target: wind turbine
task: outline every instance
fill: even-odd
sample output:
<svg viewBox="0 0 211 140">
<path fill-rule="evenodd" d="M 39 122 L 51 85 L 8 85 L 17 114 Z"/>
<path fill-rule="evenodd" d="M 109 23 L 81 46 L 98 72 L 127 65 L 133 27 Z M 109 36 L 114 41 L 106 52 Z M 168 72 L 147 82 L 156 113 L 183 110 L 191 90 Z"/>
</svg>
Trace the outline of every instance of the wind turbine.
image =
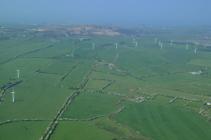
<svg viewBox="0 0 211 140">
<path fill-rule="evenodd" d="M 15 94 L 14 87 L 12 91 L 11 90 L 12 98 L 12 102 L 15 103 Z"/>
<path fill-rule="evenodd" d="M 136 39 L 134 38 L 133 37 L 132 43 L 136 44 L 135 45 L 136 48 L 138 45 L 138 43 Z"/>
<path fill-rule="evenodd" d="M 160 49 L 163 49 L 163 44 L 160 40 L 159 43 Z"/>
<path fill-rule="evenodd" d="M 194 51 L 195 54 L 197 54 L 197 50 L 199 49 L 195 48 Z"/>
<path fill-rule="evenodd" d="M 135 45 L 135 47 L 138 47 L 138 42 L 136 40 Z"/>
<path fill-rule="evenodd" d="M 118 48 L 118 43 L 115 43 L 115 46 L 117 50 Z"/>
<path fill-rule="evenodd" d="M 20 76 L 20 70 L 18 69 L 16 70 L 17 74 L 17 77 L 19 80 Z"/>
</svg>

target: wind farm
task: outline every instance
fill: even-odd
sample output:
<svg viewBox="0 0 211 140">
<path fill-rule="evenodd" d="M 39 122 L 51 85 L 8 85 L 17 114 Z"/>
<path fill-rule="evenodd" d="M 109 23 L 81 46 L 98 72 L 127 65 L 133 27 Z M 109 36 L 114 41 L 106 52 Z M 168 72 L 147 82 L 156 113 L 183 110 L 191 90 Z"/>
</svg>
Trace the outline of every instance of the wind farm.
<svg viewBox="0 0 211 140">
<path fill-rule="evenodd" d="M 192 37 L 193 30 L 185 34 L 173 35 L 176 30 L 160 31 L 148 28 L 144 34 L 142 29 L 140 33 L 142 35 L 137 35 L 137 30 L 130 29 L 130 34 L 126 34 L 120 29 L 112 29 L 109 34 L 101 35 L 108 29 L 96 26 L 85 35 L 79 35 L 74 32 L 69 33 L 70 29 L 66 30 L 66 28 L 77 28 L 60 26 L 50 31 L 53 36 L 49 35 L 49 30 L 43 26 L 23 27 L 24 33 L 14 28 L 1 29 L 6 36 L 10 36 L 11 31 L 16 32 L 17 36 L 1 39 L 0 44 L 0 140 L 64 140 L 68 139 L 85 140 L 150 140 L 148 139 L 161 140 L 167 139 L 176 140 L 180 139 L 187 140 L 210 140 L 211 136 L 211 110 L 210 106 L 211 102 L 211 88 L 210 84 L 211 80 L 211 48 L 209 39 L 205 42 L 202 35 L 197 31 L 195 36 L 199 36 L 199 38 Z M 97 35 L 92 35 L 96 32 L 95 30 L 99 31 Z M 131 37 L 131 31 L 135 34 Z M 169 31 L 173 36 L 169 36 Z M 187 37 L 181 39 L 180 36 Z M 102 34 L 98 35 L 101 30 Z M 82 30 L 86 27 L 82 26 Z"/>
<path fill-rule="evenodd" d="M 98 0 L 0 0 L 0 140 L 211 140 L 211 17 L 211 0 Z"/>
</svg>

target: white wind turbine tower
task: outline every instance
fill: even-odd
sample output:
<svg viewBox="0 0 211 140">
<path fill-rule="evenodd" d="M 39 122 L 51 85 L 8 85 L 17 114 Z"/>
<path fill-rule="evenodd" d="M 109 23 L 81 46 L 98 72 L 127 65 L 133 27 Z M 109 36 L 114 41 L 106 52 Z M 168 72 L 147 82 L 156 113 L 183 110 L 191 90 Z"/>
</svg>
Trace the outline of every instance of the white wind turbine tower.
<svg viewBox="0 0 211 140">
<path fill-rule="evenodd" d="M 160 49 L 163 49 L 163 44 L 160 40 L 159 43 Z"/>
<path fill-rule="evenodd" d="M 117 50 L 118 48 L 118 43 L 115 43 L 115 46 Z"/>
<path fill-rule="evenodd" d="M 15 94 L 14 87 L 12 91 L 11 90 L 12 98 L 12 102 L 15 103 Z"/>
<path fill-rule="evenodd" d="M 199 49 L 195 48 L 194 51 L 195 54 L 197 54 L 197 50 Z"/>
<path fill-rule="evenodd" d="M 135 45 L 135 47 L 138 47 L 138 42 L 136 40 Z"/>
<path fill-rule="evenodd" d="M 19 80 L 20 76 L 20 70 L 18 69 L 16 70 L 17 74 L 17 77 Z"/>
<path fill-rule="evenodd" d="M 136 48 L 138 45 L 138 43 L 136 39 L 134 37 L 132 43 L 136 44 L 135 45 Z"/>
</svg>

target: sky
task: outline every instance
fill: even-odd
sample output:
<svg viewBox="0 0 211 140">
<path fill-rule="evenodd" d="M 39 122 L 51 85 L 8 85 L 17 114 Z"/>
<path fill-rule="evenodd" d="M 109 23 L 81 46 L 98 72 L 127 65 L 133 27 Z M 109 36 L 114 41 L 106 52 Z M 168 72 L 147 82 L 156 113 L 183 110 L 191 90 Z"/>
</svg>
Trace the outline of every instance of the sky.
<svg viewBox="0 0 211 140">
<path fill-rule="evenodd" d="M 179 25 L 211 25 L 211 0 L 0 0 L 0 23 L 38 24 L 42 23 L 43 24 L 89 24 L 106 25 L 129 26 L 152 25 L 161 25 L 165 26 L 172 25 L 174 26 Z"/>
</svg>

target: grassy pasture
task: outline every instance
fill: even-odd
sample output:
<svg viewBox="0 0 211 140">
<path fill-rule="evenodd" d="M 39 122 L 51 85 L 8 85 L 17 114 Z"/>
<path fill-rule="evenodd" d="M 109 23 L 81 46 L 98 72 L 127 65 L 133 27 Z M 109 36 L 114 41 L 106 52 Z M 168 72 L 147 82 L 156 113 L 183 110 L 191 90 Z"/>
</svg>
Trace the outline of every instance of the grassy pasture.
<svg viewBox="0 0 211 140">
<path fill-rule="evenodd" d="M 85 119 L 98 116 L 107 115 L 108 115 L 113 112 L 117 109 L 117 107 L 116 103 L 118 102 L 118 98 L 110 95 L 98 93 L 93 93 L 85 92 L 80 95 L 71 106 L 71 107 L 67 109 L 63 116 L 66 118 L 81 119 Z"/>
<path fill-rule="evenodd" d="M 72 92 L 70 92 L 72 91 L 67 89 L 61 88 L 57 85 L 58 77 L 46 75 L 41 75 L 37 74 L 23 82 L 22 84 L 17 86 L 15 89 L 16 93 L 16 101 L 14 105 L 12 102 L 12 98 L 10 92 L 11 91 L 6 91 L 9 93 L 7 93 L 4 101 L 1 105 L 0 111 L 1 113 L 0 120 L 15 119 L 33 118 L 48 119 L 53 118 L 55 114 L 62 105 L 64 101 Z M 49 80 L 51 81 L 53 82 L 49 82 Z"/>
<path fill-rule="evenodd" d="M 16 122 L 18 123 L 5 124 L 7 125 L 0 126 L 0 139 L 3 140 L 27 140 L 25 139 L 32 140 L 38 140 L 47 126 L 48 124 L 48 122 Z"/>
<path fill-rule="evenodd" d="M 211 92 L 211 72 L 210 65 L 211 53 L 199 51 L 197 55 L 194 55 L 194 46 L 190 45 L 190 49 L 186 50 L 184 45 L 164 43 L 164 48 L 160 49 L 154 41 L 154 37 L 144 37 L 136 38 L 139 44 L 136 48 L 131 37 L 122 36 L 118 37 L 96 37 L 92 36 L 90 40 L 82 41 L 70 38 L 54 42 L 47 40 L 36 39 L 28 40 L 19 39 L 15 40 L 0 41 L 0 86 L 15 79 L 17 80 L 16 75 L 16 70 L 20 68 L 23 82 L 15 87 L 16 95 L 16 101 L 12 104 L 11 89 L 7 90 L 4 100 L 0 105 L 0 121 L 16 119 L 36 118 L 41 119 L 53 119 L 58 111 L 67 99 L 73 92 L 77 91 L 81 92 L 61 117 L 65 118 L 80 119 L 77 122 L 61 121 L 50 139 L 75 140 L 95 140 L 93 139 L 108 140 L 122 139 L 131 140 L 141 140 L 150 139 L 161 140 L 166 139 L 175 140 L 179 139 L 186 140 L 209 140 L 211 137 L 210 131 L 211 127 L 210 123 L 197 112 L 204 108 L 211 117 L 210 108 L 204 106 L 205 101 L 210 101 Z M 9 140 L 18 139 L 39 139 L 50 122 L 21 122 L 6 124 L 0 126 L 0 139 Z M 136 103 L 130 99 L 140 96 L 145 97 L 146 101 L 142 103 Z M 81 83 L 90 71 L 87 84 L 84 89 L 80 89 Z M 105 116 L 92 121 L 79 121 L 82 119 L 87 119 L 104 114 Z M 204 73 L 200 75 L 193 75 L 189 72 L 195 72 L 200 70 Z M 113 113 L 123 106 L 125 106 L 124 110 L 118 114 Z M 179 97 L 171 104 L 168 102 L 175 97 Z M 171 38 L 162 35 L 160 39 Z M 118 42 L 118 49 L 115 48 L 115 42 Z M 96 46 L 93 50 L 92 46 L 93 41 Z M 10 135 L 10 130 L 15 135 Z M 182 99 L 186 98 L 190 100 Z"/>
<path fill-rule="evenodd" d="M 126 110 L 116 116 L 117 121 L 122 123 L 128 126 L 133 128 L 138 131 L 145 136 L 150 137 L 153 139 L 160 140 L 167 139 L 176 140 L 180 139 L 187 140 L 191 139 L 198 140 L 201 138 L 209 140 L 211 136 L 210 132 L 211 126 L 206 120 L 205 121 L 202 117 L 195 113 L 185 109 L 170 105 L 164 104 L 164 105 L 159 101 L 158 103 L 154 102 L 148 102 L 141 104 L 129 104 L 126 109 Z"/>
<path fill-rule="evenodd" d="M 65 140 L 71 140 L 69 139 L 76 140 L 98 140 L 96 139 L 105 140 L 111 140 L 116 137 L 115 135 L 104 130 L 102 130 L 98 128 L 94 125 L 90 123 L 84 122 L 61 122 L 58 127 L 56 133 L 53 135 L 52 140 L 56 140 L 60 139 Z"/>
<path fill-rule="evenodd" d="M 15 59 L 15 57 L 17 57 L 24 54 L 24 56 L 27 52 L 31 52 L 31 51 L 44 48 L 50 45 L 51 43 L 47 41 L 42 41 L 34 39 L 35 40 L 23 40 L 19 39 L 21 40 L 14 40 L 0 41 L 0 47 L 1 51 L 0 52 L 0 64 L 4 63 L 11 60 L 11 59 Z"/>
<path fill-rule="evenodd" d="M 91 70 L 91 66 L 93 62 L 88 60 L 88 61 L 83 62 L 77 65 L 76 63 L 76 68 L 72 70 L 62 82 L 63 85 L 68 88 L 79 88 L 81 83 L 83 80 L 85 75 Z"/>
</svg>

